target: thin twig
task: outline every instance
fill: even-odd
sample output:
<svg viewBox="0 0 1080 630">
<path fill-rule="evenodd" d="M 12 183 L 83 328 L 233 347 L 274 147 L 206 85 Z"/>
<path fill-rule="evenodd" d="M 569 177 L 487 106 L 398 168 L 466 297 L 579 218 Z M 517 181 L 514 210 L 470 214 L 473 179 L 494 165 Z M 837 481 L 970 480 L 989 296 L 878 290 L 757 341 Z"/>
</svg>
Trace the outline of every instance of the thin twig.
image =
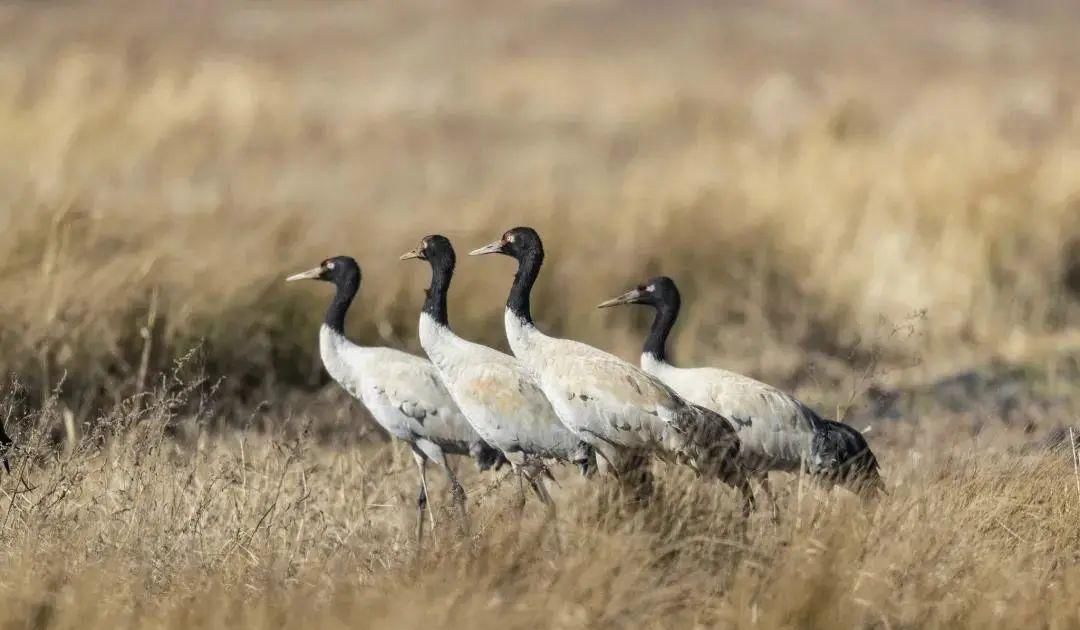
<svg viewBox="0 0 1080 630">
<path fill-rule="evenodd" d="M 151 293 L 149 302 L 146 322 L 144 326 L 140 328 L 139 333 L 143 341 L 143 346 L 136 378 L 136 396 L 140 395 L 145 391 L 146 379 L 149 368 L 150 357 L 153 343 L 154 332 L 158 311 L 159 292 L 157 287 L 154 287 Z"/>
<path fill-rule="evenodd" d="M 1074 467 L 1074 474 L 1078 497 L 1078 501 L 1080 501 L 1080 453 L 1077 449 L 1077 443 L 1074 435 L 1074 431 L 1072 427 L 1069 427 L 1070 449 L 1072 456 Z"/>
<path fill-rule="evenodd" d="M 1032 542 L 1027 540 L 1008 527 L 1004 522 L 999 519 L 995 519 L 1000 527 L 1001 527 L 1016 539 L 1022 543 L 1030 545 Z"/>
</svg>

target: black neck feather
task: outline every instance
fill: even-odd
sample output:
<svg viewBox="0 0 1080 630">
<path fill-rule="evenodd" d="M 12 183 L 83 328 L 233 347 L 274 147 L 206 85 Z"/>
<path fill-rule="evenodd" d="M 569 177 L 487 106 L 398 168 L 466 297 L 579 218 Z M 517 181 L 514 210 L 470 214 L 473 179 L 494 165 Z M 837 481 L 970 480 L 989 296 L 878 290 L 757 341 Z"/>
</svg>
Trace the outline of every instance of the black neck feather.
<svg viewBox="0 0 1080 630">
<path fill-rule="evenodd" d="M 359 289 L 359 278 L 354 274 L 350 274 L 336 282 L 336 291 L 333 299 L 325 315 L 324 324 L 332 330 L 344 336 L 344 325 L 347 312 Z"/>
<path fill-rule="evenodd" d="M 530 306 L 530 294 L 537 278 L 544 259 L 543 251 L 530 250 L 523 253 L 518 260 L 518 267 L 506 306 L 522 321 L 529 324 L 533 322 Z"/>
<path fill-rule="evenodd" d="M 432 270 L 432 274 L 430 286 L 426 293 L 426 298 L 422 310 L 430 316 L 435 322 L 444 326 L 448 326 L 447 307 L 447 296 L 455 265 L 455 261 L 451 258 L 441 258 L 429 260 Z"/>
<path fill-rule="evenodd" d="M 657 305 L 654 320 L 644 344 L 643 353 L 652 355 L 656 361 L 667 361 L 667 339 L 678 316 L 680 305 L 676 300 L 674 303 L 665 302 Z"/>
</svg>

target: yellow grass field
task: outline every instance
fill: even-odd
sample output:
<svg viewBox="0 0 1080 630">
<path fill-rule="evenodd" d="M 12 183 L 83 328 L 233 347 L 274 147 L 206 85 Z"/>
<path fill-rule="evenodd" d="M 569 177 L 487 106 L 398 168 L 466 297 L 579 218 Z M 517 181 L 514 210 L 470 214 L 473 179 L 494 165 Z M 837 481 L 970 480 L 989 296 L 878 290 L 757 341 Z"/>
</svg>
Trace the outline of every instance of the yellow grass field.
<svg viewBox="0 0 1080 630">
<path fill-rule="evenodd" d="M 1080 473 L 1069 441 L 1043 449 L 1080 419 L 1080 10 L 1064 2 L 650 1 L 121 2 L 77 3 L 42 0 L 0 4 L 0 415 L 21 449 L 0 481 L 0 628 L 132 627 L 595 628 L 1080 627 Z M 429 233 L 445 233 L 463 253 L 517 225 L 532 225 L 544 236 L 548 257 L 532 303 L 540 326 L 636 360 L 648 313 L 594 306 L 655 274 L 673 275 L 685 295 L 674 351 L 681 363 L 723 365 L 792 390 L 823 413 L 855 422 L 879 456 L 890 494 L 870 505 L 794 476 L 774 475 L 782 519 L 741 518 L 736 493 L 656 463 L 660 486 L 653 504 L 632 512 L 607 485 L 558 470 L 558 519 L 548 524 L 535 501 L 514 515 L 515 483 L 461 462 L 471 517 L 470 536 L 457 535 L 440 481 L 432 498 L 439 527 L 420 553 L 411 540 L 415 478 L 408 452 L 387 440 L 321 370 L 315 338 L 330 287 L 286 285 L 283 278 L 338 253 L 355 256 L 365 282 L 348 324 L 354 340 L 419 351 L 415 328 L 428 270 L 396 259 Z M 450 319 L 460 334 L 505 349 L 501 308 L 513 273 L 510 261 L 461 257 L 450 298 Z M 871 391 L 905 392 L 902 418 L 874 413 Z M 990 382 L 942 403 L 938 382 Z"/>
</svg>

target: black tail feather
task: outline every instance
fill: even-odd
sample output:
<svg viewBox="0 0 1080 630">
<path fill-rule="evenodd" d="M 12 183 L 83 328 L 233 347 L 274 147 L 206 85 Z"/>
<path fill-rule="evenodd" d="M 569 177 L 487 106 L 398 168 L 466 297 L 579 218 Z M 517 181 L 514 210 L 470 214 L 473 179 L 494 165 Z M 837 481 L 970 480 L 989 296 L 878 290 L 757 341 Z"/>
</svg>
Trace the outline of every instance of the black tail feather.
<svg viewBox="0 0 1080 630">
<path fill-rule="evenodd" d="M 473 457 L 476 461 L 478 469 L 482 472 L 492 469 L 496 471 L 500 470 L 502 466 L 509 463 L 504 454 L 484 442 L 477 442 L 472 445 L 470 450 Z"/>
<path fill-rule="evenodd" d="M 880 475 L 879 464 L 863 435 L 855 429 L 845 424 L 828 420 L 821 420 L 822 425 L 816 433 L 812 442 L 810 467 L 812 472 L 851 489 L 862 496 L 873 491 L 884 492 L 884 484 Z"/>
<path fill-rule="evenodd" d="M 590 478 L 597 472 L 596 452 L 591 446 L 581 441 L 571 456 L 571 463 L 577 466 L 582 476 L 586 478 Z"/>
</svg>

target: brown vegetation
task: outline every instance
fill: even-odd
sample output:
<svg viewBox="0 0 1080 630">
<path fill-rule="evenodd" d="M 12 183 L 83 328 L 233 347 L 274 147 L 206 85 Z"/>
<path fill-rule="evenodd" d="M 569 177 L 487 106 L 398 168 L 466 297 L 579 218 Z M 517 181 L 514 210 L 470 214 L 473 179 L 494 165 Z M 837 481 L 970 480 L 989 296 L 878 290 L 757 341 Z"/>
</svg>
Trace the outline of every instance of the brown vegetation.
<svg viewBox="0 0 1080 630">
<path fill-rule="evenodd" d="M 344 428 L 360 420 L 320 372 L 314 336 L 330 288 L 284 286 L 283 277 L 336 253 L 354 255 L 366 274 L 349 333 L 368 342 L 413 348 L 424 273 L 396 259 L 425 233 L 444 232 L 462 250 L 487 242 L 512 225 L 533 224 L 545 237 L 550 255 L 534 299 L 538 319 L 547 328 L 635 358 L 645 313 L 596 311 L 595 304 L 658 272 L 676 277 L 687 299 L 675 352 L 686 362 L 723 364 L 796 389 L 824 410 L 842 409 L 871 383 L 915 384 L 993 358 L 1037 367 L 1041 388 L 1069 402 L 1043 425 L 1075 420 L 1078 338 L 1080 253 L 1080 12 L 1061 3 L 803 2 L 413 2 L 5 3 L 0 17 L 0 373 L 16 375 L 30 393 L 4 395 L 11 430 L 26 449 L 2 484 L 0 623 L 13 627 L 127 626 L 626 627 L 1075 626 L 1080 595 L 1080 492 L 1068 453 L 1016 454 L 1023 424 L 999 429 L 991 416 L 950 424 L 937 414 L 871 432 L 893 494 L 870 507 L 791 478 L 780 483 L 786 516 L 778 526 L 757 515 L 742 527 L 732 493 L 663 468 L 657 504 L 635 515 L 612 508 L 606 488 L 560 474 L 558 544 L 533 504 L 519 528 L 506 508 L 513 489 L 489 476 L 468 476 L 474 536 L 462 541 L 445 529 L 415 568 L 407 518 L 414 482 L 403 452 Z M 451 297 L 451 319 L 462 334 L 502 347 L 501 307 L 511 263 L 462 259 Z M 156 377 L 197 347 L 199 372 Z"/>
<path fill-rule="evenodd" d="M 1071 627 L 1080 622 L 1076 607 L 1080 572 L 1080 485 L 1068 449 L 1021 456 L 1005 452 L 1003 435 L 974 443 L 941 426 L 894 444 L 885 451 L 891 495 L 866 505 L 841 489 L 826 493 L 806 479 L 779 477 L 782 520 L 775 525 L 764 511 L 743 522 L 736 493 L 721 484 L 701 482 L 680 469 L 659 467 L 658 494 L 647 508 L 633 513 L 619 508 L 607 484 L 585 482 L 569 469 L 561 470 L 555 496 L 561 510 L 554 526 L 545 526 L 543 507 L 533 500 L 520 520 L 512 510 L 517 487 L 501 473 L 482 475 L 465 470 L 473 536 L 459 538 L 445 490 L 433 495 L 439 527 L 417 561 L 412 540 L 413 467 L 405 450 L 370 445 L 354 449 L 317 446 L 301 430 L 295 435 L 237 432 L 214 439 L 199 430 L 208 417 L 177 417 L 171 410 L 198 389 L 169 378 L 153 395 L 110 416 L 77 449 L 57 456 L 39 433 L 23 433 L 24 449 L 5 488 L 0 548 L 0 622 L 11 628 L 128 627 L 603 628 L 672 627 Z M 171 440 L 164 427 L 189 426 L 191 440 Z"/>
</svg>

